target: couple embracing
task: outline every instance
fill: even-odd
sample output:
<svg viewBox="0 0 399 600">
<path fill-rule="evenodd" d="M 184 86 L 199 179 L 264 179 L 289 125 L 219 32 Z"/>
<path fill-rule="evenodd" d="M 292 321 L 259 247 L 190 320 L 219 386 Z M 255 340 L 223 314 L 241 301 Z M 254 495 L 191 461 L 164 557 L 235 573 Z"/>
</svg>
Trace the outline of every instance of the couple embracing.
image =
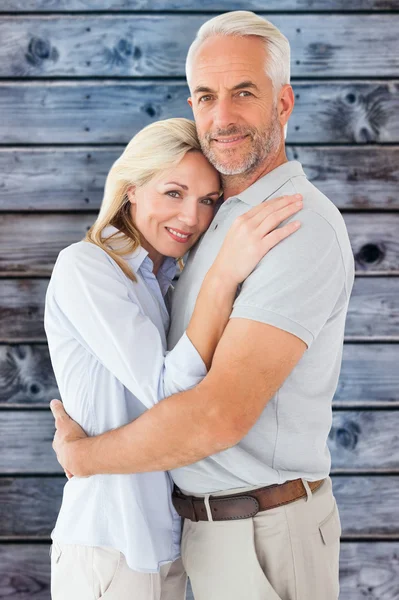
<svg viewBox="0 0 399 600">
<path fill-rule="evenodd" d="M 290 82 L 290 50 L 288 41 L 274 25 L 251 12 L 235 11 L 214 18 L 202 25 L 187 55 L 186 70 L 194 121 L 178 118 L 153 123 L 136 134 L 109 171 L 99 216 L 84 240 L 60 252 L 46 296 L 45 325 L 52 362 L 63 401 L 51 402 L 57 429 L 53 446 L 68 478 L 57 523 L 52 534 L 52 595 L 54 600 L 185 600 L 187 573 L 197 600 L 338 600 L 340 520 L 329 477 L 330 461 L 327 440 L 332 420 L 332 400 L 340 373 L 345 320 L 354 277 L 354 263 L 345 223 L 335 205 L 308 181 L 299 162 L 286 160 L 285 133 L 295 100 Z M 171 282 L 182 271 L 174 290 Z"/>
</svg>

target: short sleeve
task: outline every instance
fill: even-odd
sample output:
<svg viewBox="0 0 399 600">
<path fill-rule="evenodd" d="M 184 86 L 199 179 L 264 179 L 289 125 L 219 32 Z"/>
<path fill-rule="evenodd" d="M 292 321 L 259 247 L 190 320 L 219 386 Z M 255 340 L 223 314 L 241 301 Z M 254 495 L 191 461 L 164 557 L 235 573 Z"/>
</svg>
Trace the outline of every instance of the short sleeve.
<svg viewBox="0 0 399 600">
<path fill-rule="evenodd" d="M 315 211 L 304 209 L 296 216 L 301 223 L 301 228 L 273 248 L 260 262 L 250 276 L 246 279 L 234 304 L 231 318 L 245 318 L 269 324 L 293 334 L 303 340 L 309 348 L 332 313 L 340 296 L 345 293 L 345 271 L 340 247 L 334 230 L 330 223 Z"/>
</svg>

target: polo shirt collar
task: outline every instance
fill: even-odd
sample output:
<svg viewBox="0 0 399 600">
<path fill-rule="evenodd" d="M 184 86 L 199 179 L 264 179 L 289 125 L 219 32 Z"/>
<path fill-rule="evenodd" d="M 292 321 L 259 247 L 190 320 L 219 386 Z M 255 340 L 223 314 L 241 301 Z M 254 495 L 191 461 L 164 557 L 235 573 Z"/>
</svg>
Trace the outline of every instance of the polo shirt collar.
<svg viewBox="0 0 399 600">
<path fill-rule="evenodd" d="M 298 161 L 288 161 L 268 173 L 254 183 L 248 188 L 235 197 L 252 206 L 255 206 L 266 200 L 271 196 L 290 179 L 293 177 L 305 175 L 300 162 Z"/>
</svg>

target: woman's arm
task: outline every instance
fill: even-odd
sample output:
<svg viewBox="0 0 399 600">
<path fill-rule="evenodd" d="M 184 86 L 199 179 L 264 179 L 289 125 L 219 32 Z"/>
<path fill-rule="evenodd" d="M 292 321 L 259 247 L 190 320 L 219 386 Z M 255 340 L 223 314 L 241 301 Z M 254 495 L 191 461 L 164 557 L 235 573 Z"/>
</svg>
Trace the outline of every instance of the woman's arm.
<svg viewBox="0 0 399 600">
<path fill-rule="evenodd" d="M 252 209 L 237 220 L 231 229 L 215 262 L 204 281 L 188 329 L 171 352 L 165 353 L 158 328 L 143 311 L 139 301 L 135 302 L 133 297 L 137 284 L 126 281 L 109 257 L 98 247 L 89 243 L 76 244 L 63 251 L 58 259 L 46 299 L 45 323 L 51 351 L 51 337 L 57 335 L 58 321 L 126 387 L 148 408 L 163 398 L 188 389 L 199 383 L 206 374 L 206 365 L 210 366 L 214 351 L 228 321 L 237 285 L 246 278 L 266 252 L 295 229 L 292 223 L 275 230 L 280 223 L 301 208 L 293 203 L 293 197 L 284 197 Z"/>
<path fill-rule="evenodd" d="M 292 222 L 278 229 L 275 228 L 302 208 L 301 195 L 296 195 L 277 198 L 257 206 L 235 220 L 212 267 L 208 272 L 201 287 L 192 316 L 186 332 L 191 341 L 201 356 L 209 371 L 213 356 L 230 316 L 238 285 L 246 279 L 264 255 L 280 241 L 295 231 L 299 227 Z"/>
</svg>

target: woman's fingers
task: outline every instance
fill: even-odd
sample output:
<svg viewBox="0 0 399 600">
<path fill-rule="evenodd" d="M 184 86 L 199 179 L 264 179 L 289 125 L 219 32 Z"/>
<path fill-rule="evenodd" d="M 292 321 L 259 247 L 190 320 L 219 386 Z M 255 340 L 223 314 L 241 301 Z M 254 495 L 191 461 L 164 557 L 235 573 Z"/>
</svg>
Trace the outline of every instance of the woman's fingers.
<svg viewBox="0 0 399 600">
<path fill-rule="evenodd" d="M 300 211 L 303 207 L 302 201 L 298 201 L 293 204 L 284 207 L 266 216 L 264 220 L 258 225 L 256 232 L 259 236 L 263 237 L 268 234 L 276 228 L 283 222 L 291 217 Z"/>
<path fill-rule="evenodd" d="M 255 227 L 263 222 L 264 220 L 282 209 L 291 207 L 302 201 L 302 195 L 298 194 L 288 195 L 268 200 L 253 208 L 243 215 L 242 216 L 244 220 L 247 220 L 249 225 Z"/>
<path fill-rule="evenodd" d="M 301 224 L 299 221 L 293 221 L 280 228 L 275 229 L 266 235 L 263 239 L 263 250 L 264 254 L 265 254 L 280 242 L 289 236 L 300 228 Z"/>
</svg>

